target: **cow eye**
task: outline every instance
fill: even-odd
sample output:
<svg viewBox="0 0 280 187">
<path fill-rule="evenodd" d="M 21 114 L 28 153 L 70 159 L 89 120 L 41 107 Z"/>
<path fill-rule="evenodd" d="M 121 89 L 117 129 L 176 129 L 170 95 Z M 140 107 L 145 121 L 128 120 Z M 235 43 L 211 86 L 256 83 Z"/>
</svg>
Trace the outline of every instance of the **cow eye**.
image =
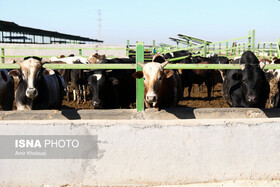
<svg viewBox="0 0 280 187">
<path fill-rule="evenodd" d="M 143 79 L 144 80 L 146 80 L 144 76 Z"/>
<path fill-rule="evenodd" d="M 161 75 L 158 79 L 158 80 L 162 80 L 162 79 Z"/>
<path fill-rule="evenodd" d="M 243 84 L 247 84 L 247 80 L 243 80 L 243 82 L 242 80 Z"/>
</svg>

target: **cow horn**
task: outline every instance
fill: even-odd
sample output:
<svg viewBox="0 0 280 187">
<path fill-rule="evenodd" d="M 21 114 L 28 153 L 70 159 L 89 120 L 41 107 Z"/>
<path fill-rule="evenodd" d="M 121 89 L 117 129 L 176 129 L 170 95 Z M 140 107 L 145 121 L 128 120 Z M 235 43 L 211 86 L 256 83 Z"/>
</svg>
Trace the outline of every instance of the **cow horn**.
<svg viewBox="0 0 280 187">
<path fill-rule="evenodd" d="M 261 62 L 260 64 L 260 68 L 263 70 L 266 65 L 265 63 Z"/>
<path fill-rule="evenodd" d="M 162 69 L 163 68 L 170 62 L 167 60 L 161 64 Z"/>
<path fill-rule="evenodd" d="M 145 65 L 144 63 L 140 62 L 137 63 L 142 67 L 146 66 Z"/>
<path fill-rule="evenodd" d="M 246 69 L 245 68 L 245 64 L 240 64 L 241 71 L 242 70 Z"/>
</svg>

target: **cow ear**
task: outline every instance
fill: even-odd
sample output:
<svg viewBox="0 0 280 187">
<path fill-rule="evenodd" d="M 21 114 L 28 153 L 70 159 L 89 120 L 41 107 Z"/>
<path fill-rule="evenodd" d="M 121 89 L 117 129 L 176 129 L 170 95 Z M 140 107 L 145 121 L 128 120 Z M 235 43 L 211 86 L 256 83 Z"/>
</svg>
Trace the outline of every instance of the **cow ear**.
<svg viewBox="0 0 280 187">
<path fill-rule="evenodd" d="M 245 64 L 240 64 L 241 71 L 242 70 L 246 69 L 245 68 Z"/>
<path fill-rule="evenodd" d="M 138 71 L 136 72 L 131 75 L 135 78 L 139 79 L 143 77 L 143 71 Z"/>
<path fill-rule="evenodd" d="M 165 70 L 164 71 L 164 72 L 166 76 L 166 78 L 170 78 L 174 73 L 174 71 L 169 69 Z"/>
<path fill-rule="evenodd" d="M 19 70 L 17 69 L 13 70 L 12 70 L 8 72 L 8 75 L 13 76 L 20 76 L 21 74 Z"/>
<path fill-rule="evenodd" d="M 242 74 L 240 73 L 234 73 L 232 76 L 233 80 L 240 81 L 242 78 Z"/>
<path fill-rule="evenodd" d="M 48 69 L 44 69 L 43 71 L 43 75 L 47 76 L 52 75 L 53 75 L 55 74 L 54 70 Z"/>
</svg>

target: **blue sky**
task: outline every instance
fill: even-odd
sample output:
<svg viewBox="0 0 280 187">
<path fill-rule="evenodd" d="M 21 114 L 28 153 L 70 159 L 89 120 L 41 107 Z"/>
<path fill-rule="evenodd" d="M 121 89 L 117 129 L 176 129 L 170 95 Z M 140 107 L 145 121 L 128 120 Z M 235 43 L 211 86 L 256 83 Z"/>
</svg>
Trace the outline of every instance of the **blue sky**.
<svg viewBox="0 0 280 187">
<path fill-rule="evenodd" d="M 158 43 L 165 42 L 163 43 L 176 44 L 168 39 L 170 36 L 175 37 L 180 33 L 211 41 L 219 41 L 239 37 L 246 36 L 251 28 L 256 30 L 256 40 L 265 42 L 276 41 L 280 38 L 280 25 L 277 23 L 279 18 L 280 4 L 280 0 L 177 0 L 98 0 L 39 0 L 1 0 L 0 20 L 12 21 L 20 25 L 25 26 L 55 31 L 92 38 L 98 38 L 98 10 L 101 9 L 101 16 L 102 20 L 101 24 L 102 40 L 108 44 L 126 44 L 127 38 L 133 42 L 138 41 L 143 41 L 147 44 L 151 44 L 153 39 Z"/>
</svg>

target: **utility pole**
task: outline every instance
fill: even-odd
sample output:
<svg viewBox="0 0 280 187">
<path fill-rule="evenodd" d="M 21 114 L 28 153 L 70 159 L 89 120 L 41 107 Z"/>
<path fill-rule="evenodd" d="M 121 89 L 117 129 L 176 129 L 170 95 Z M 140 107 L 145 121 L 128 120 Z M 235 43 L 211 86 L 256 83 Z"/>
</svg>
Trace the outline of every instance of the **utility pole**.
<svg viewBox="0 0 280 187">
<path fill-rule="evenodd" d="M 98 20 L 97 18 L 98 22 L 98 40 L 101 40 L 101 19 L 102 21 L 101 16 L 101 11 L 99 8 L 98 13 Z"/>
</svg>

